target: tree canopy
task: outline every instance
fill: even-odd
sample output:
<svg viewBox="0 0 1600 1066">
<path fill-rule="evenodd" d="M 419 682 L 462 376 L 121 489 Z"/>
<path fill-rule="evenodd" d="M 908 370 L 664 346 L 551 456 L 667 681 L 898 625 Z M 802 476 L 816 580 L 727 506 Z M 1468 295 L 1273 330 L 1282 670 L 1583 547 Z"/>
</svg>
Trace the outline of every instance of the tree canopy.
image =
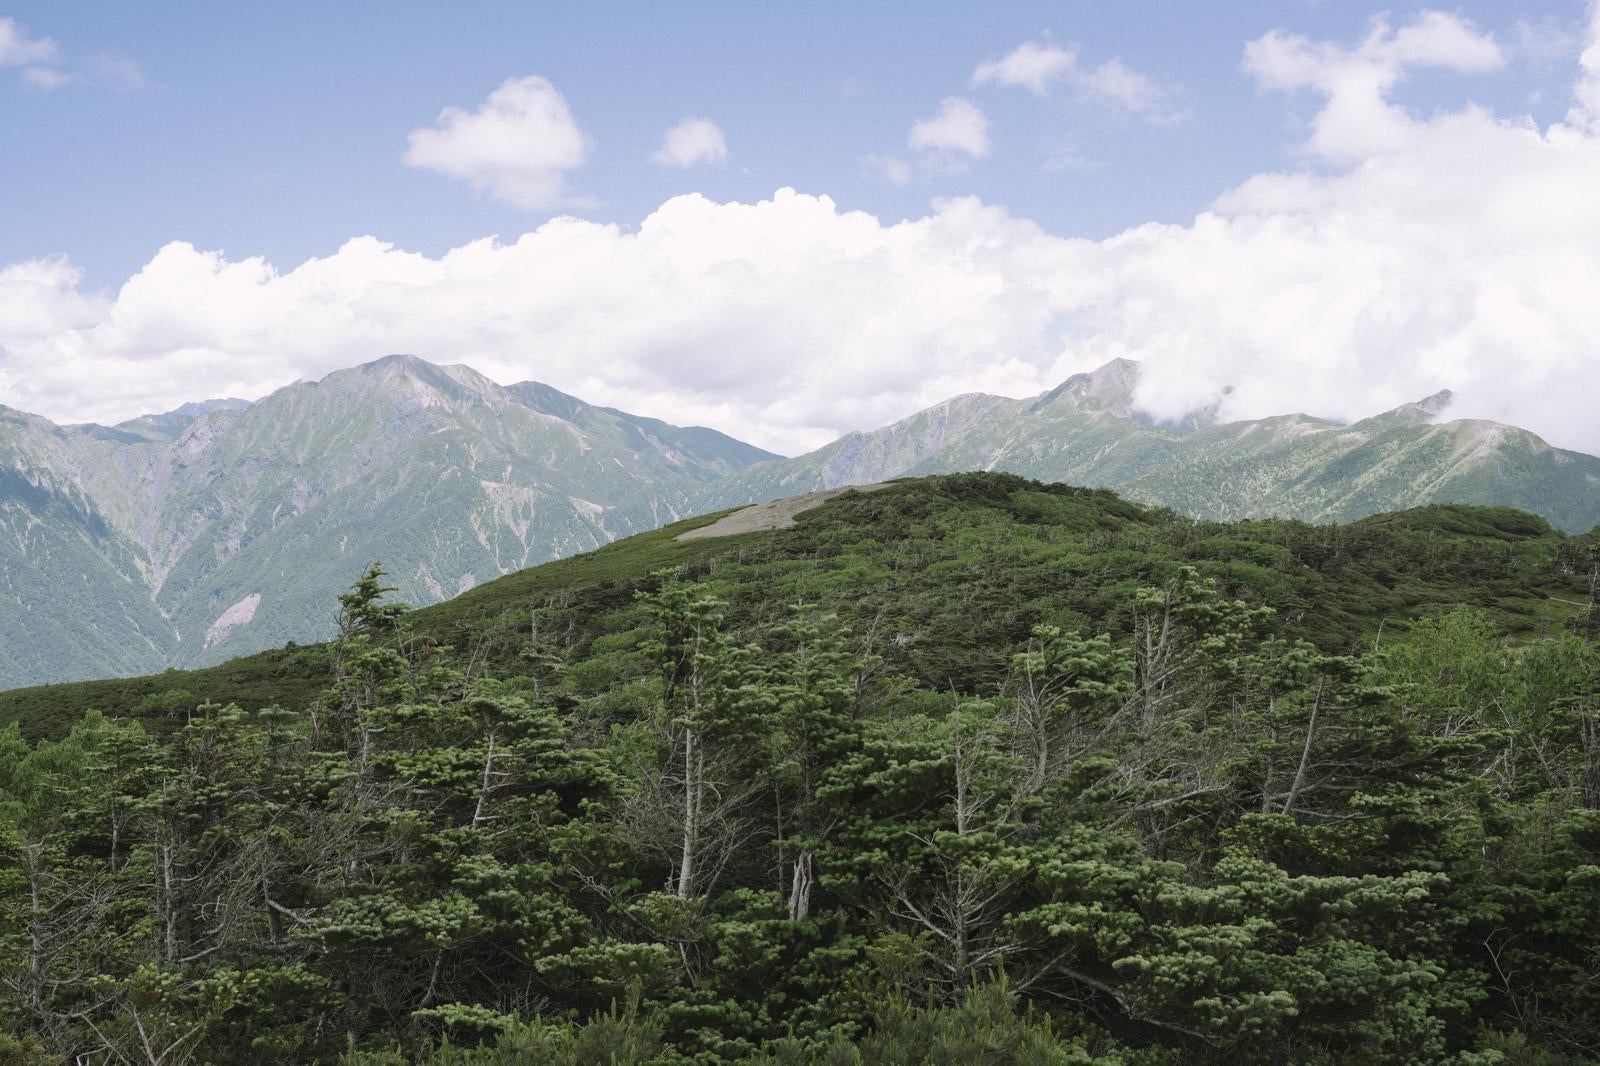
<svg viewBox="0 0 1600 1066">
<path fill-rule="evenodd" d="M 1565 537 L 1508 512 L 1436 508 L 1340 527 L 1196 524 L 1094 491 L 962 475 L 835 501 L 782 533 L 683 550 L 658 535 L 422 613 L 389 601 L 378 567 L 341 597 L 340 639 L 313 655 L 317 694 L 296 703 L 215 697 L 197 673 L 113 715 L 81 705 L 71 727 L 0 731 L 0 1062 L 342 1062 L 347 1064 L 565 1062 L 1573 1064 L 1600 1061 L 1600 650 L 1592 620 L 1596 539 Z"/>
</svg>

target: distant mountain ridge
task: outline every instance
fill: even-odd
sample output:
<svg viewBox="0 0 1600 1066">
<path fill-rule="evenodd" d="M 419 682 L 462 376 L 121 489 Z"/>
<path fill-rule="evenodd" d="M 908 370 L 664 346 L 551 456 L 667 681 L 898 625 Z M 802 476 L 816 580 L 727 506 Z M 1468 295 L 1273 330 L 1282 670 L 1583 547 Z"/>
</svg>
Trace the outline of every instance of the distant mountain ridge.
<svg viewBox="0 0 1600 1066">
<path fill-rule="evenodd" d="M 702 511 L 836 487 L 902 477 L 987 469 L 1117 490 L 1130 498 L 1216 521 L 1279 515 L 1313 521 L 1343 521 L 1438 501 L 1517 506 L 1570 531 L 1586 531 L 1600 523 L 1600 458 L 1552 447 L 1527 430 L 1479 420 L 1439 421 L 1452 399 L 1447 391 L 1350 425 L 1299 413 L 1247 421 L 1220 422 L 1212 409 L 1173 424 L 1155 422 L 1134 407 L 1140 364 L 1121 358 L 1034 397 L 1015 399 L 979 393 L 954 398 L 875 431 L 851 434 L 804 456 L 761 463 L 703 488 L 693 502 Z"/>
<path fill-rule="evenodd" d="M 960 395 L 875 431 L 851 433 L 811 453 L 787 460 L 723 434 L 596 406 L 537 381 L 501 386 L 466 366 L 439 366 L 413 356 L 391 356 L 282 389 L 256 402 L 212 399 L 115 425 L 63 425 L 0 406 L 0 641 L 0 687 L 215 663 L 239 654 L 328 635 L 331 597 L 373 559 L 382 559 L 403 596 L 420 605 L 449 598 L 483 581 L 697 513 L 903 476 L 986 469 L 1102 487 L 1203 518 L 1296 517 L 1312 521 L 1345 520 L 1437 501 L 1515 506 L 1575 532 L 1600 524 L 1600 458 L 1553 448 L 1528 431 L 1484 421 L 1441 421 L 1450 399 L 1446 392 L 1350 425 L 1302 414 L 1224 423 L 1209 409 L 1176 424 L 1158 423 L 1136 408 L 1140 364 L 1119 359 L 1031 398 Z"/>
<path fill-rule="evenodd" d="M 708 429 L 680 427 L 590 405 L 533 381 L 505 389 L 465 366 L 441 367 L 411 356 L 393 356 L 279 390 L 255 403 L 211 400 L 113 426 L 58 426 L 35 416 L 0 407 L 0 634 L 10 653 L 0 664 L 0 686 L 213 662 L 281 643 L 325 637 L 331 622 L 327 589 L 347 585 L 371 559 L 383 559 L 403 595 L 418 603 L 432 603 L 512 570 L 594 547 L 683 516 L 691 488 L 775 455 Z"/>
</svg>

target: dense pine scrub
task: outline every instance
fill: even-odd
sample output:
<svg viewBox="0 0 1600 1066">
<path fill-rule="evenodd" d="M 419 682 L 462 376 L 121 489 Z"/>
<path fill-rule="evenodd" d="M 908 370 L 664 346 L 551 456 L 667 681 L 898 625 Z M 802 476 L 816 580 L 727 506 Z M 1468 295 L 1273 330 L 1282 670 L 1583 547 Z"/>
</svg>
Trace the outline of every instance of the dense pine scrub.
<svg viewBox="0 0 1600 1066">
<path fill-rule="evenodd" d="M 391 602 L 378 568 L 338 598 L 339 639 L 182 674 L 3 693 L 0 741 L 0 1062 L 479 1063 L 547 1062 L 1504 1063 L 1545 1066 L 1600 1062 L 1600 536 L 1565 536 L 1519 511 L 1439 506 L 1332 527 L 1289 522 L 1199 523 L 1097 492 L 997 475 L 953 475 L 837 498 L 782 530 L 678 542 L 688 523 L 517 574 L 422 612 Z"/>
</svg>

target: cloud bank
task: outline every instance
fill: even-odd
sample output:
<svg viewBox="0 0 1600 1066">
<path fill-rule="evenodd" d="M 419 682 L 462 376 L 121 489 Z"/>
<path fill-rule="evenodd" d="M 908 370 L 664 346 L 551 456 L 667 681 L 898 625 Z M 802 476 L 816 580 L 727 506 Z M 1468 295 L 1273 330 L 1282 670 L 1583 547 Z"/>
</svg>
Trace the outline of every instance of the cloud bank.
<svg viewBox="0 0 1600 1066">
<path fill-rule="evenodd" d="M 485 238 L 431 259 L 366 236 L 288 270 L 170 243 L 115 293 L 88 292 L 70 262 L 52 258 L 0 268 L 0 402 L 61 419 L 115 420 L 207 395 L 251 395 L 396 350 L 473 365 L 503 382 L 535 377 L 590 399 L 677 421 L 709 424 L 779 451 L 801 451 L 846 430 L 876 426 L 964 390 L 1030 394 L 1119 355 L 1146 361 L 1141 404 L 1166 418 L 1212 402 L 1230 384 L 1226 414 L 1247 418 L 1296 410 L 1354 420 L 1449 387 L 1459 394 L 1453 413 L 1524 424 L 1557 444 L 1600 453 L 1600 422 L 1592 411 L 1600 370 L 1600 106 L 1600 23 L 1574 64 L 1571 114 L 1547 128 L 1473 107 L 1421 116 L 1394 103 L 1391 93 L 1407 71 L 1425 65 L 1469 72 L 1492 68 L 1499 44 L 1457 18 L 1429 15 L 1397 27 L 1379 22 L 1354 46 L 1271 34 L 1251 44 L 1244 65 L 1266 92 L 1310 94 L 1317 103 L 1297 170 L 1260 174 L 1225 193 L 1188 225 L 1144 225 L 1100 241 L 1059 236 L 976 199 L 939 200 L 925 216 L 892 223 L 787 189 L 760 203 L 717 203 L 696 194 L 670 199 L 633 230 L 559 217 L 508 243 Z"/>
</svg>

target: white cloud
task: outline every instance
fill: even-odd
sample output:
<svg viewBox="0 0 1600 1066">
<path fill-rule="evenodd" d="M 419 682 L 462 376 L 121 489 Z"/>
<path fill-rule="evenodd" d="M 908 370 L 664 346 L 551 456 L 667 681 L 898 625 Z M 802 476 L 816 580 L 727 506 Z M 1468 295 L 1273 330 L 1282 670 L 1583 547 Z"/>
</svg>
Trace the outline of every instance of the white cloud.
<svg viewBox="0 0 1600 1066">
<path fill-rule="evenodd" d="M 54 63 L 60 52 L 55 42 L 49 38 L 37 38 L 30 36 L 27 30 L 12 18 L 0 18 L 0 67 L 29 66 Z"/>
<path fill-rule="evenodd" d="M 474 189 L 526 209 L 539 210 L 565 202 L 565 174 L 583 164 L 589 151 L 589 140 L 576 123 L 564 98 L 547 79 L 535 75 L 504 81 L 475 112 L 455 107 L 443 108 L 435 125 L 410 132 L 403 162 L 410 166 L 432 170 L 469 183 Z"/>
<path fill-rule="evenodd" d="M 1117 57 L 1091 67 L 1080 65 L 1077 47 L 1028 40 L 1002 58 L 982 63 L 974 71 L 968 83 L 975 89 L 990 84 L 1026 88 L 1038 95 L 1045 95 L 1053 84 L 1064 81 L 1084 96 L 1110 105 L 1119 110 L 1159 122 L 1177 121 L 1187 116 L 1170 106 L 1170 92 L 1149 76 L 1128 66 Z"/>
<path fill-rule="evenodd" d="M 1059 46 L 1029 41 L 1022 44 L 1000 59 L 982 63 L 975 70 L 970 80 L 971 87 L 976 88 L 992 83 L 1025 87 L 1039 95 L 1044 95 L 1052 83 L 1069 75 L 1077 69 L 1076 52 Z"/>
<path fill-rule="evenodd" d="M 1275 30 L 1248 44 L 1243 66 L 1263 88 L 1291 91 L 1310 88 L 1327 100 L 1315 119 L 1308 149 L 1329 159 L 1356 160 L 1372 153 L 1403 149 L 1415 134 L 1419 122 L 1391 103 L 1388 95 L 1411 68 L 1433 68 L 1465 73 L 1481 73 L 1497 69 L 1507 61 L 1500 44 L 1458 16 L 1429 10 L 1396 31 L 1383 16 L 1372 20 L 1367 35 L 1354 49 L 1330 42 L 1314 42 L 1302 36 Z"/>
<path fill-rule="evenodd" d="M 983 158 L 989 154 L 988 123 L 983 111 L 970 101 L 959 97 L 950 97 L 943 99 L 934 115 L 917 121 L 912 127 L 908 139 L 909 147 L 917 151 L 941 153 L 959 153 L 974 158 Z"/>
<path fill-rule="evenodd" d="M 1600 196 L 1600 131 L 1588 125 L 1587 74 L 1579 67 L 1573 104 L 1580 119 L 1545 128 L 1471 107 L 1419 119 L 1379 93 L 1370 106 L 1379 125 L 1403 121 L 1408 136 L 1343 163 L 1314 153 L 1304 171 L 1257 174 L 1187 225 L 1148 224 L 1099 241 L 1058 236 L 971 198 L 937 202 L 926 216 L 892 223 L 787 190 L 762 203 L 716 203 L 694 194 L 668 200 L 635 230 L 561 217 L 507 244 L 486 238 L 430 259 L 366 237 L 288 270 L 170 244 L 116 293 L 87 292 L 72 266 L 59 258 L 0 269 L 0 401 L 61 419 L 114 420 L 203 396 L 248 395 L 397 350 L 474 365 L 502 382 L 535 376 L 591 400 L 683 422 L 710 424 L 778 450 L 798 450 L 969 390 L 1025 395 L 1119 355 L 1147 362 L 1142 403 L 1166 417 L 1209 403 L 1229 384 L 1228 415 L 1250 417 L 1299 410 L 1353 420 L 1449 387 L 1459 395 L 1451 415 L 1491 417 L 1529 427 L 1556 443 L 1600 453 L 1600 421 L 1592 413 L 1600 360 Z M 1355 46 L 1305 41 L 1278 58 L 1309 57 L 1311 74 L 1284 74 L 1284 86 L 1330 84 L 1331 69 L 1373 63 Z M 1411 58 L 1445 54 L 1413 37 L 1397 51 Z"/>
<path fill-rule="evenodd" d="M 723 131 L 711 120 L 699 117 L 686 117 L 665 132 L 661 146 L 651 156 L 652 160 L 663 165 L 681 168 L 687 168 L 701 163 L 722 164 L 727 160 L 728 152 Z"/>
</svg>

